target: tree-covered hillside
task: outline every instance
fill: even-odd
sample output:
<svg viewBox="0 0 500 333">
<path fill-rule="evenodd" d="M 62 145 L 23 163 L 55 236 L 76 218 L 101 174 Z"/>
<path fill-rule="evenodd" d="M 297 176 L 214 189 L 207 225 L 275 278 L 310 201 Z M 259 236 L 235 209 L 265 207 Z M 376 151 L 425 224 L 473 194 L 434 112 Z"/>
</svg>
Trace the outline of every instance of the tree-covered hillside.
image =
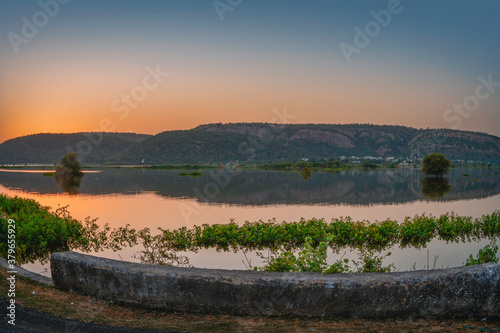
<svg viewBox="0 0 500 333">
<path fill-rule="evenodd" d="M 148 164 L 193 163 L 213 163 L 233 161 L 252 163 L 291 161 L 307 158 L 311 160 L 336 159 L 342 156 L 371 156 L 375 157 L 420 158 L 431 152 L 441 152 L 451 159 L 500 161 L 500 138 L 483 133 L 449 130 L 421 130 L 400 126 L 384 126 L 365 124 L 335 125 L 323 124 L 297 124 L 281 125 L 262 123 L 219 124 L 200 125 L 192 130 L 163 132 L 109 159 L 110 163 L 138 163 L 143 161 Z"/>
<path fill-rule="evenodd" d="M 331 124 L 291 124 L 283 125 L 263 123 L 224 123 L 202 125 L 190 130 L 167 131 L 153 136 L 125 133 L 38 134 L 9 140 L 0 145 L 0 164 L 23 163 L 57 163 L 70 149 L 81 153 L 81 163 L 136 164 L 192 164 L 196 163 L 213 164 L 235 161 L 242 163 L 293 162 L 301 159 L 318 160 L 356 156 L 361 158 L 366 157 L 422 158 L 432 152 L 442 153 L 448 158 L 454 160 L 500 162 L 500 138 L 482 133 L 466 131 L 431 129 L 418 129 L 400 126 L 360 124 L 339 125 Z"/>
<path fill-rule="evenodd" d="M 149 135 L 130 133 L 94 133 L 54 134 L 37 134 L 20 137 L 6 141 L 0 145 L 0 164 L 17 164 L 32 163 L 53 164 L 58 163 L 69 151 L 74 151 L 80 154 L 79 160 L 83 163 L 103 163 L 105 159 L 129 148 L 151 136 Z"/>
</svg>

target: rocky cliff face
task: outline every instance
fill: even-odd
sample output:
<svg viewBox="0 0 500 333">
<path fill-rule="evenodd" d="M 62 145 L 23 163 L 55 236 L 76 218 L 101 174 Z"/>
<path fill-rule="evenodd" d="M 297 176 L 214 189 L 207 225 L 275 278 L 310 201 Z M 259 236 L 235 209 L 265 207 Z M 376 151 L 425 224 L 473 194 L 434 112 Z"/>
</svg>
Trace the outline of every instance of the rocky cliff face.
<svg viewBox="0 0 500 333">
<path fill-rule="evenodd" d="M 495 136 L 477 132 L 439 129 L 417 129 L 399 126 L 383 126 L 363 124 L 343 125 L 305 124 L 273 125 L 264 123 L 236 123 L 234 124 L 211 124 L 199 126 L 194 130 L 207 131 L 216 131 L 222 133 L 238 133 L 256 137 L 271 138 L 288 144 L 296 142 L 310 146 L 326 145 L 329 150 L 338 154 L 347 154 L 379 156 L 385 157 L 390 156 L 404 156 L 420 158 L 431 152 L 440 152 L 453 159 L 474 160 L 487 160 L 496 161 L 500 160 L 500 138 Z M 279 132 L 274 131 L 278 128 Z"/>
</svg>

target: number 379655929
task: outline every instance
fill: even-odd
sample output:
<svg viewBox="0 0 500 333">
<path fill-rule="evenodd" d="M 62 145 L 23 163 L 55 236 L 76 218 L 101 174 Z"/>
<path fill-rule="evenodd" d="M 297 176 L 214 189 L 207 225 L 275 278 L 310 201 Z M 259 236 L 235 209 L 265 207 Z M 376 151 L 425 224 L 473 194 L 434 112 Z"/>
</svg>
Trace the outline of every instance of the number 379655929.
<svg viewBox="0 0 500 333">
<path fill-rule="evenodd" d="M 16 223 L 14 220 L 10 219 L 8 221 L 8 242 L 7 240 L 8 246 L 8 260 L 9 264 L 15 264 L 15 260 L 16 236 Z"/>
</svg>

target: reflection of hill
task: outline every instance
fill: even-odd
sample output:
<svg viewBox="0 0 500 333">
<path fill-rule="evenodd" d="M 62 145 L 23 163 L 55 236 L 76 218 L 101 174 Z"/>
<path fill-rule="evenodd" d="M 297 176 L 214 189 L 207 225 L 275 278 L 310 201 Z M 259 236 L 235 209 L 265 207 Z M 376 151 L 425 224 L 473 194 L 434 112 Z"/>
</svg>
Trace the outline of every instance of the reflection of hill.
<svg viewBox="0 0 500 333">
<path fill-rule="evenodd" d="M 225 204 L 248 205 L 291 204 L 347 204 L 364 205 L 380 203 L 401 203 L 426 199 L 421 192 L 421 184 L 422 176 L 419 171 L 409 168 L 402 168 L 393 170 L 353 171 L 332 174 L 322 173 L 314 173 L 307 181 L 302 179 L 300 174 L 295 172 L 267 172 L 252 170 L 241 171 L 232 176 L 226 187 L 220 187 L 220 193 L 214 197 L 208 196 L 198 196 L 199 201 Z M 201 177 L 179 177 L 175 171 L 132 169 L 107 169 L 100 173 L 90 174 L 83 178 L 79 193 L 90 195 L 133 194 L 145 192 L 153 192 L 166 197 L 185 198 L 195 198 L 197 191 L 204 193 L 205 186 L 216 183 L 207 170 Z M 486 197 L 500 193 L 500 175 L 491 174 L 485 169 L 453 169 L 448 177 L 451 190 L 438 200 L 445 201 Z M 0 172 L 0 184 L 10 188 L 31 192 L 46 193 L 60 193 L 61 191 L 53 177 L 45 177 L 39 174 Z M 470 177 L 463 177 L 462 173 L 468 173 Z"/>
</svg>

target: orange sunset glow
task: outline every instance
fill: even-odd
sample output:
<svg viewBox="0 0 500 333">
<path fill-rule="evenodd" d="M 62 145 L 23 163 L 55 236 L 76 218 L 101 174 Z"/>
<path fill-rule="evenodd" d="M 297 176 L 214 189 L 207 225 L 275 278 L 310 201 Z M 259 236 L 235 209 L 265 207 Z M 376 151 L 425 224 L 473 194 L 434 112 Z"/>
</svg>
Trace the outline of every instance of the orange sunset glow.
<svg viewBox="0 0 500 333">
<path fill-rule="evenodd" d="M 110 131 L 155 134 L 168 130 L 192 128 L 200 124 L 216 122 L 270 122 L 273 116 L 272 110 L 286 108 L 294 117 L 292 123 L 359 123 L 392 124 L 416 127 L 454 128 L 500 134 L 499 93 L 482 102 L 477 112 L 457 123 L 445 120 L 443 113 L 475 92 L 479 76 L 491 76 L 498 81 L 496 61 L 499 49 L 486 32 L 481 40 L 463 33 L 463 40 L 432 38 L 432 31 L 439 29 L 440 20 L 429 17 L 429 24 L 423 25 L 411 18 L 424 9 L 414 4 L 403 4 L 409 8 L 393 28 L 385 30 L 362 51 L 347 59 L 338 46 L 353 39 L 352 28 L 366 20 L 371 7 L 365 2 L 355 2 L 351 11 L 342 5 L 302 9 L 291 7 L 287 11 L 274 6 L 266 8 L 264 3 L 241 8 L 229 21 L 221 22 L 210 6 L 189 4 L 173 9 L 154 1 L 137 9 L 134 1 L 123 7 L 101 5 L 91 27 L 84 18 L 96 9 L 82 2 L 67 6 L 28 43 L 19 45 L 12 42 L 12 34 L 20 34 L 23 28 L 19 15 L 38 10 L 36 6 L 12 6 L 9 17 L 2 21 L 1 29 L 12 33 L 2 40 L 0 64 L 2 75 L 0 79 L 0 142 L 19 136 L 43 132 L 64 133 L 87 131 Z M 294 17 L 318 23 L 313 25 L 296 26 Z M 466 52 L 456 53 L 455 46 L 461 43 L 472 46 Z M 451 24 L 459 26 L 466 23 L 467 17 L 458 15 Z M 117 110 L 116 105 L 124 105 L 126 98 L 130 99 L 127 112 Z M 149 69 L 162 73 L 159 78 L 147 78 Z M 145 81 L 152 89 L 140 91 Z M 259 27 L 251 22 L 259 14 Z M 488 13 L 481 12 L 485 21 Z M 100 126 L 104 118 L 107 126 Z M 107 14 L 118 11 L 110 18 Z"/>
</svg>

